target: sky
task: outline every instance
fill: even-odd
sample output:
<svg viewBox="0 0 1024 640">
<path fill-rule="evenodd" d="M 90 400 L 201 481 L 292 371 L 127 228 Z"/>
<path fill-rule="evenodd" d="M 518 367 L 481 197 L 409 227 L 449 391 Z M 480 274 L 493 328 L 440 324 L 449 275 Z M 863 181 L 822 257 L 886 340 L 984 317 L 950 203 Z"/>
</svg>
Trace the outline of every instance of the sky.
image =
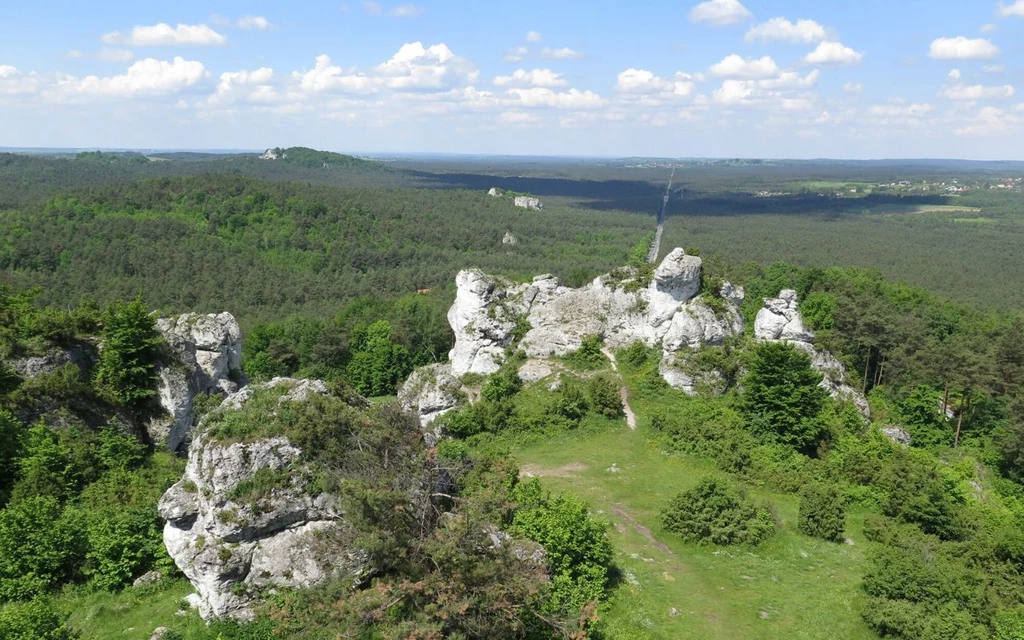
<svg viewBox="0 0 1024 640">
<path fill-rule="evenodd" d="M 354 153 L 454 153 L 587 156 L 1024 159 L 1024 0 L 858 0 L 854 2 L 795 0 L 589 0 L 519 0 L 512 2 L 445 0 L 318 2 L 179 0 L 174 3 L 17 0 L 3 8 L 0 26 L 0 146 L 196 149 L 256 149 L 297 145 Z"/>
</svg>

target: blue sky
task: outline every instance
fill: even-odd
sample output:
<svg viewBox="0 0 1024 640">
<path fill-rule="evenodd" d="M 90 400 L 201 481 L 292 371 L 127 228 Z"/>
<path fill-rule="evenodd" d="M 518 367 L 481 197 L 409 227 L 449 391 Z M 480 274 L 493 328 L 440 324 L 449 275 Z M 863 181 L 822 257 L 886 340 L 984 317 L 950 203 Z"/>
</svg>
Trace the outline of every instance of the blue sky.
<svg viewBox="0 0 1024 640">
<path fill-rule="evenodd" d="M 0 32 L 0 146 L 176 148 L 255 148 L 302 145 L 348 152 L 438 152 L 506 154 L 873 158 L 918 157 L 1024 159 L 1024 0 L 862 0 L 842 3 L 798 0 L 617 1 L 496 3 L 456 0 L 309 2 L 79 2 L 54 0 L 5 6 Z"/>
</svg>

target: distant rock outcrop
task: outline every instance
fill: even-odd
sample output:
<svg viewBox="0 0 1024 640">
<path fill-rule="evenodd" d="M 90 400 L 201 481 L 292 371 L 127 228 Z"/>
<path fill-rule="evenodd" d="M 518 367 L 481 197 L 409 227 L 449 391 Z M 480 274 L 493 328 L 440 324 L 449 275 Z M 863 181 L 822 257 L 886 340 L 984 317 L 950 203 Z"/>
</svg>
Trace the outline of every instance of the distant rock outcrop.
<svg viewBox="0 0 1024 640">
<path fill-rule="evenodd" d="M 160 405 L 167 415 L 150 421 L 147 430 L 152 441 L 163 444 L 170 450 L 177 450 L 187 441 L 194 422 L 193 401 L 198 394 L 207 393 L 232 394 L 246 382 L 241 366 L 241 331 L 232 314 L 224 312 L 219 314 L 186 314 L 171 318 L 159 318 L 155 326 L 168 345 L 167 361 L 162 364 L 158 371 L 159 380 L 157 396 Z"/>
<path fill-rule="evenodd" d="M 417 369 L 407 380 L 398 391 L 398 399 L 403 410 L 416 414 L 419 418 L 421 426 L 427 427 L 437 418 L 455 408 L 461 400 L 462 381 L 452 375 L 451 365 L 433 364 Z"/>
<path fill-rule="evenodd" d="M 488 195 L 492 197 L 498 197 L 501 195 L 499 191 L 496 187 L 491 187 L 488 192 Z"/>
<path fill-rule="evenodd" d="M 517 207 L 532 210 L 539 210 L 543 209 L 544 205 L 539 199 L 527 196 L 516 196 L 514 199 L 514 205 Z"/>
<path fill-rule="evenodd" d="M 514 246 L 519 243 L 517 237 L 509 232 L 506 232 L 503 237 L 502 244 Z"/>
<path fill-rule="evenodd" d="M 848 384 L 846 369 L 832 354 L 816 349 L 813 343 L 815 334 L 806 327 L 798 307 L 797 294 L 794 290 L 782 290 L 777 298 L 764 298 L 764 307 L 757 313 L 754 329 L 756 339 L 760 341 L 781 341 L 790 343 L 810 356 L 813 367 L 824 375 L 820 386 L 834 398 L 852 402 L 866 419 L 870 416 L 870 409 L 866 398 L 861 392 Z"/>
<path fill-rule="evenodd" d="M 16 374 L 23 378 L 31 380 L 40 375 L 54 373 L 57 369 L 72 363 L 85 374 L 90 371 L 96 360 L 96 354 L 92 351 L 83 347 L 73 347 L 62 349 L 53 349 L 40 356 L 28 357 L 15 359 L 10 362 L 11 367 Z"/>
<path fill-rule="evenodd" d="M 448 315 L 456 340 L 451 355 L 453 376 L 461 376 L 467 373 L 488 374 L 497 371 L 505 359 L 505 350 L 517 337 L 528 358 L 539 359 L 564 355 L 580 347 L 586 335 L 600 335 L 610 348 L 626 347 L 636 341 L 662 349 L 666 361 L 674 362 L 673 354 L 681 349 L 692 350 L 705 345 L 722 345 L 725 339 L 742 331 L 743 323 L 738 308 L 743 299 L 743 289 L 726 284 L 720 292 L 722 299 L 712 306 L 698 294 L 701 287 L 701 259 L 676 248 L 663 260 L 648 283 L 640 282 L 633 271 L 622 270 L 598 278 L 588 285 L 578 288 L 565 287 L 553 275 L 536 276 L 531 283 L 517 284 L 473 270 L 458 273 L 456 300 Z M 692 392 L 692 385 L 684 382 L 669 365 L 662 372 L 669 383 Z"/>
<path fill-rule="evenodd" d="M 261 589 L 277 587 L 309 587 L 338 576 L 362 576 L 368 569 L 367 555 L 341 543 L 350 529 L 341 513 L 334 508 L 335 501 L 328 494 L 312 495 L 307 491 L 307 470 L 300 458 L 302 452 L 282 436 L 245 441 L 217 441 L 205 435 L 200 427 L 190 449 L 184 477 L 167 491 L 159 503 L 160 516 L 165 519 L 164 542 L 171 557 L 197 590 L 190 600 L 204 619 L 227 617 L 243 620 L 253 617 L 252 605 Z M 225 400 L 218 412 L 241 410 L 258 389 L 271 389 L 280 394 L 279 403 L 290 400 L 300 401 L 328 390 L 322 382 L 279 378 L 265 384 L 249 387 Z"/>
</svg>

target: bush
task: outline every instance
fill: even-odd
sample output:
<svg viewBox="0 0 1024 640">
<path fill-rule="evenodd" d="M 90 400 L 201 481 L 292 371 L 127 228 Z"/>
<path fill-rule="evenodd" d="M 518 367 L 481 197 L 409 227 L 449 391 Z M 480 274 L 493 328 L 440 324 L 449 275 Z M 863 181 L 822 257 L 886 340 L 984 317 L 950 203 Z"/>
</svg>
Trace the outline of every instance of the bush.
<svg viewBox="0 0 1024 640">
<path fill-rule="evenodd" d="M 662 525 L 665 530 L 679 535 L 685 540 L 701 544 L 731 545 L 736 544 L 757 545 L 772 536 L 775 530 L 774 522 L 767 509 L 755 507 L 722 481 L 708 478 L 701 481 L 695 488 L 682 492 L 673 498 L 661 515 Z"/>
<path fill-rule="evenodd" d="M 588 370 L 597 369 L 603 366 L 607 362 L 606 358 L 602 352 L 603 345 L 603 341 L 601 337 L 597 335 L 587 335 L 582 340 L 581 345 L 578 349 L 567 354 L 566 357 L 567 362 L 579 368 Z"/>
<path fill-rule="evenodd" d="M 590 408 L 602 416 L 613 419 L 623 417 L 623 409 L 621 401 L 619 385 L 615 380 L 606 375 L 599 375 L 591 379 L 588 384 L 588 397 Z"/>
<path fill-rule="evenodd" d="M 830 541 L 837 541 L 842 540 L 845 526 L 845 510 L 842 497 L 836 487 L 829 485 L 813 484 L 807 486 L 802 493 L 799 509 L 798 522 L 798 530 L 807 535 Z"/>
<path fill-rule="evenodd" d="M 574 423 L 578 423 L 590 411 L 590 404 L 578 381 L 567 377 L 562 382 L 558 395 L 550 408 L 550 412 Z"/>
<path fill-rule="evenodd" d="M 678 405 L 672 414 L 657 413 L 652 416 L 651 426 L 674 451 L 711 457 L 722 470 L 733 473 L 741 473 L 748 469 L 751 463 L 751 451 L 757 446 L 754 438 L 744 430 L 742 418 L 734 411 L 715 402 L 702 398 L 691 398 Z"/>
<path fill-rule="evenodd" d="M 354 332 L 353 341 L 354 346 L 352 359 L 347 368 L 348 379 L 358 392 L 369 397 L 394 394 L 399 383 L 411 370 L 410 357 L 407 349 L 393 340 L 393 329 L 391 324 L 383 319 L 370 325 L 364 331 Z"/>
<path fill-rule="evenodd" d="M 156 364 L 159 358 L 162 340 L 155 328 L 153 319 L 146 308 L 140 296 L 127 304 L 118 302 L 111 305 L 104 314 L 102 334 L 103 341 L 95 376 L 96 385 L 106 396 L 127 406 L 137 406 L 154 395 Z"/>
<path fill-rule="evenodd" d="M 584 502 L 573 496 L 552 497 L 543 492 L 536 478 L 517 486 L 512 496 L 518 507 L 513 519 L 513 532 L 539 543 L 545 548 L 552 578 L 552 603 L 555 609 L 578 609 L 603 597 L 613 556 L 612 546 L 607 536 L 607 526 L 590 515 Z"/>
<path fill-rule="evenodd" d="M 28 498 L 13 502 L 0 512 L 0 599 L 26 599 L 55 588 L 76 578 L 86 551 L 85 527 L 79 513 L 73 509 L 63 510 L 56 498 L 45 496 Z"/>
<path fill-rule="evenodd" d="M 21 451 L 22 425 L 7 412 L 0 409 L 0 508 L 6 503 L 11 488 L 18 474 L 17 459 Z"/>
<path fill-rule="evenodd" d="M 806 449 L 816 444 L 822 433 L 820 417 L 827 395 L 818 385 L 823 377 L 811 368 L 810 357 L 790 344 L 769 342 L 759 345 L 754 351 L 749 364 L 749 372 L 745 379 L 742 406 L 751 425 L 763 435 L 798 449 Z"/>
<path fill-rule="evenodd" d="M 35 599 L 24 604 L 12 603 L 0 607 L 0 637 L 4 640 L 71 640 L 79 636 L 66 626 L 67 616 L 47 599 Z"/>
<path fill-rule="evenodd" d="M 633 342 L 629 347 L 619 351 L 617 355 L 619 362 L 634 369 L 638 369 L 646 364 L 653 356 L 653 350 L 647 347 L 643 342 L 638 340 Z"/>
</svg>

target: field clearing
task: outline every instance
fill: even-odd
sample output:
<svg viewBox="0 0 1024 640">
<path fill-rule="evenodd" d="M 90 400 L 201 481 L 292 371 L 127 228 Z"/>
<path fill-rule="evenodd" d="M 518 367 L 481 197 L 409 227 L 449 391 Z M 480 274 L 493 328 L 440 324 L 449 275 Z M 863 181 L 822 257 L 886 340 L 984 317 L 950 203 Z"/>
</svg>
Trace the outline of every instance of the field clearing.
<svg viewBox="0 0 1024 640">
<path fill-rule="evenodd" d="M 754 500 L 770 502 L 785 528 L 761 547 L 704 547 L 684 542 L 660 531 L 659 512 L 672 496 L 695 485 L 702 477 L 719 474 L 708 461 L 684 456 L 665 455 L 643 428 L 631 433 L 622 420 L 603 434 L 565 436 L 513 449 L 513 455 L 550 490 L 575 494 L 586 500 L 592 509 L 611 523 L 611 535 L 622 577 L 603 614 L 609 638 L 642 639 L 706 638 L 719 640 L 843 638 L 853 640 L 877 638 L 858 616 L 863 597 L 858 587 L 867 544 L 862 535 L 862 515 L 850 515 L 847 533 L 854 545 L 827 543 L 795 533 L 798 502 L 796 496 L 750 491 Z"/>
<path fill-rule="evenodd" d="M 978 207 L 963 206 L 957 205 L 932 205 L 914 204 L 908 205 L 896 204 L 875 205 L 865 210 L 866 212 L 878 215 L 902 215 L 933 214 L 974 213 L 981 213 L 982 209 Z"/>
</svg>

